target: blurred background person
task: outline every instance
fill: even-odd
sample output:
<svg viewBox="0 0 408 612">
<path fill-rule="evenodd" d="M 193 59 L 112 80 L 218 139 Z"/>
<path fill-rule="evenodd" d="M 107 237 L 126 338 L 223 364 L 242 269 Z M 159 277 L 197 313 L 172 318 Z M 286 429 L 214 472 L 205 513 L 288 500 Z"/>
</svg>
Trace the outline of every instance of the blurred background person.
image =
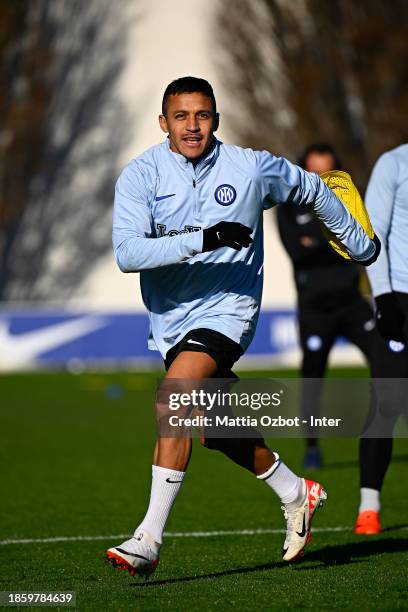
<svg viewBox="0 0 408 612">
<path fill-rule="evenodd" d="M 408 378 L 408 143 L 383 154 L 376 163 L 372 172 L 366 192 L 366 203 L 374 229 L 383 244 L 378 261 L 368 268 L 368 275 L 376 305 L 376 328 L 373 339 L 373 354 L 371 371 L 375 396 L 376 417 L 374 424 L 377 430 L 380 422 L 381 428 L 378 434 L 382 438 L 360 438 L 360 503 L 355 532 L 361 534 L 372 534 L 381 532 L 379 516 L 380 508 L 380 494 L 386 473 L 391 460 L 393 443 L 392 434 L 396 422 L 400 414 L 406 411 L 407 398 L 403 379 Z M 393 378 L 390 383 L 383 379 Z"/>
<path fill-rule="evenodd" d="M 277 218 L 280 237 L 293 265 L 295 283 L 297 292 L 298 320 L 300 342 L 302 353 L 301 376 L 305 379 L 312 379 L 302 384 L 301 403 L 301 417 L 309 422 L 310 416 L 318 414 L 321 389 L 321 379 L 325 375 L 329 354 L 338 336 L 343 336 L 358 347 L 369 360 L 370 358 L 374 323 L 372 309 L 360 293 L 360 269 L 358 265 L 343 259 L 330 247 L 321 230 L 319 222 L 306 206 L 297 207 L 278 207 Z M 309 172 L 321 173 L 340 168 L 340 163 L 334 150 L 330 145 L 322 143 L 308 145 L 298 163 Z M 317 437 L 307 436 L 306 441 L 306 449 L 303 466 L 307 469 L 319 469 L 322 464 L 322 455 Z"/>
</svg>

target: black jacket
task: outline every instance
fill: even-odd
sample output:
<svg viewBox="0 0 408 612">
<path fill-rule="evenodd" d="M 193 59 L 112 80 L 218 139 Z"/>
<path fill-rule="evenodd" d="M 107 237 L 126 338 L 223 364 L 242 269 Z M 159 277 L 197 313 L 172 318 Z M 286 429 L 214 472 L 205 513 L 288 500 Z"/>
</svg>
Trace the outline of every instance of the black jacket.
<svg viewBox="0 0 408 612">
<path fill-rule="evenodd" d="M 315 301 L 324 300 L 339 304 L 346 303 L 352 296 L 359 295 L 359 269 L 357 265 L 341 257 L 331 248 L 323 234 L 318 221 L 309 207 L 303 206 L 280 205 L 277 210 L 277 220 L 280 237 L 293 265 L 296 285 L 300 301 Z M 304 246 L 300 240 L 305 238 L 312 242 L 312 246 Z"/>
</svg>

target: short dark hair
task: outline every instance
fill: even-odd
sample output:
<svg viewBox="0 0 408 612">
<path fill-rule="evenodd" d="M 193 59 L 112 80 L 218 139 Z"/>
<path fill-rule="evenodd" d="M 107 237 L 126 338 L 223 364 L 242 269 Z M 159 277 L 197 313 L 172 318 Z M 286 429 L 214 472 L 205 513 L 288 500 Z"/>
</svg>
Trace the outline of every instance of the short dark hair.
<svg viewBox="0 0 408 612">
<path fill-rule="evenodd" d="M 186 76 L 173 81 L 167 86 L 163 96 L 162 105 L 162 114 L 166 116 L 169 96 L 187 93 L 193 93 L 198 92 L 205 95 L 211 99 L 213 106 L 214 113 L 216 113 L 216 101 L 212 87 L 209 82 L 204 79 L 190 76 Z"/>
<path fill-rule="evenodd" d="M 300 157 L 298 161 L 298 165 L 305 169 L 307 157 L 312 153 L 325 154 L 329 154 L 333 156 L 334 162 L 336 169 L 341 169 L 341 163 L 335 151 L 332 146 L 326 143 L 313 143 L 308 145 Z"/>
</svg>

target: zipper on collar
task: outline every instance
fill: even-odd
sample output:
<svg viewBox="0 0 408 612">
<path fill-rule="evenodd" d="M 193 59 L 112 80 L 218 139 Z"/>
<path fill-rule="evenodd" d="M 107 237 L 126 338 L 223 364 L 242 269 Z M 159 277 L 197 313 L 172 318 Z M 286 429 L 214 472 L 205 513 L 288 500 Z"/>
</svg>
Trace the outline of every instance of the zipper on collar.
<svg viewBox="0 0 408 612">
<path fill-rule="evenodd" d="M 195 219 L 198 221 L 200 217 L 199 212 L 198 191 L 196 188 L 197 183 L 197 179 L 196 177 L 192 177 L 193 195 L 193 211 Z"/>
</svg>

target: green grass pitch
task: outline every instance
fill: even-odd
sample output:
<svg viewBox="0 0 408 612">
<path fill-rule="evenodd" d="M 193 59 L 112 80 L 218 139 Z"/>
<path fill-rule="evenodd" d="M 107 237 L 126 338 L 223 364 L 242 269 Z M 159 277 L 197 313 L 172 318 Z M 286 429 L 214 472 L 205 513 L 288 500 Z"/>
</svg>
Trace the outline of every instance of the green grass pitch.
<svg viewBox="0 0 408 612">
<path fill-rule="evenodd" d="M 76 591 L 78 610 L 205 611 L 246 610 L 407 610 L 406 588 L 408 583 L 408 447 L 407 440 L 395 440 L 393 460 L 384 485 L 382 519 L 384 530 L 380 536 L 363 537 L 352 534 L 358 501 L 357 440 L 323 440 L 325 467 L 317 475 L 330 495 L 324 508 L 318 512 L 313 526 L 330 530 L 316 531 L 302 561 L 285 566 L 279 557 L 284 534 L 224 535 L 205 537 L 166 537 L 159 566 L 149 582 L 114 570 L 104 560 L 105 549 L 122 541 L 115 535 L 131 533 L 144 514 L 149 493 L 151 461 L 155 430 L 152 406 L 157 373 L 90 374 L 42 373 L 1 376 L 0 434 L 1 492 L 0 551 L 0 591 Z M 220 454 L 204 449 L 196 441 L 188 473 L 166 530 L 170 533 L 282 529 L 285 525 L 278 501 L 268 488 Z M 303 441 L 275 439 L 274 446 L 288 466 L 301 473 Z M 73 539 L 45 542 L 41 539 L 61 537 Z M 272 372 L 250 372 L 249 377 L 262 376 Z M 19 542 L 26 539 L 40 540 L 33 543 Z"/>
</svg>

